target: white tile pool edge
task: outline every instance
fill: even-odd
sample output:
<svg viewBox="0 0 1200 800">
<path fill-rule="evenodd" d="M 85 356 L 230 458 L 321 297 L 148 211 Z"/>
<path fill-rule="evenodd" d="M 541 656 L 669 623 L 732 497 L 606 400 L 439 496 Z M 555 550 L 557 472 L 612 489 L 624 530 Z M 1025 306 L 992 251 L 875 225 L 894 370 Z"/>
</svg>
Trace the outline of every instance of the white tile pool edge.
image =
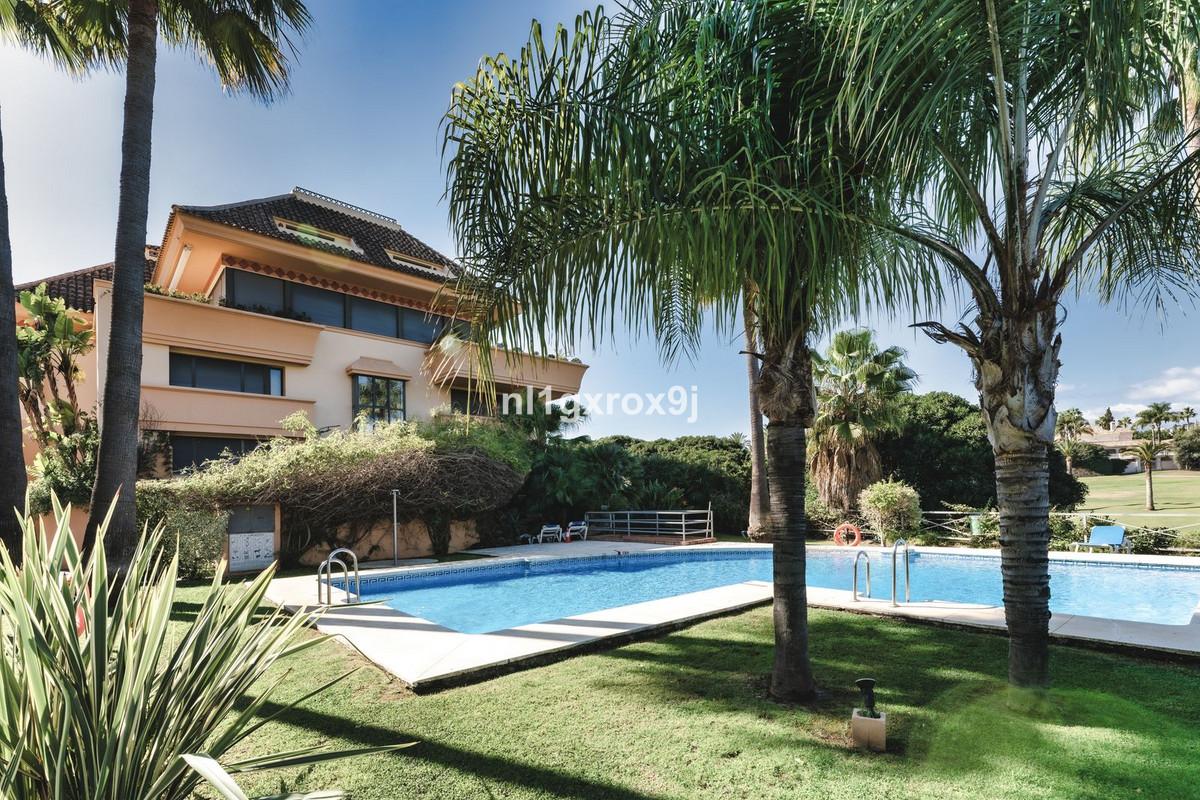
<svg viewBox="0 0 1200 800">
<path fill-rule="evenodd" d="M 769 602 L 773 593 L 770 582 L 751 581 L 483 634 L 463 634 L 377 603 L 329 608 L 318 622 L 318 630 L 354 648 L 415 690 L 468 681 L 474 673 L 485 678 L 509 666 L 613 639 L 638 637 Z M 1188 625 L 1171 625 L 1054 614 L 1049 627 L 1053 638 L 1129 647 L 1189 656 L 1200 656 L 1200 605 Z M 849 590 L 808 587 L 809 606 L 995 630 L 1005 628 L 1003 607 L 939 601 L 915 602 L 892 607 L 888 598 L 861 598 L 855 603 Z M 314 604 L 315 577 L 298 576 L 273 580 L 267 595 L 270 601 L 293 610 Z M 1082 553 L 1054 553 L 1056 559 L 1129 564 L 1200 566 L 1193 558 L 1167 556 L 1118 556 Z M 501 557 L 575 558 L 585 554 L 565 544 L 561 554 L 543 549 L 531 554 L 528 547 L 505 548 Z M 914 552 L 953 553 L 999 557 L 998 551 L 963 548 L 913 548 Z M 467 562 L 399 568 L 406 573 L 431 570 L 472 571 Z M 677 548 L 633 547 L 626 543 L 606 543 L 600 552 L 670 550 Z M 761 549 L 770 545 L 720 544 L 694 547 Z M 373 577 L 398 570 L 372 570 Z"/>
</svg>

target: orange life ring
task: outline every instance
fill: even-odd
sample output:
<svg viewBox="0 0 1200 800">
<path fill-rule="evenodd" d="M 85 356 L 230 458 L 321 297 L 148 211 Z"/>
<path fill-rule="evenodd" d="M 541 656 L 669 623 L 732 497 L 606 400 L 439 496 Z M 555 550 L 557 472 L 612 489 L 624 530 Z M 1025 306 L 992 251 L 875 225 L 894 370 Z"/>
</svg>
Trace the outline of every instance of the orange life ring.
<svg viewBox="0 0 1200 800">
<path fill-rule="evenodd" d="M 848 544 L 851 546 L 857 546 L 861 544 L 862 540 L 862 534 L 860 528 L 852 523 L 847 522 L 840 525 L 836 528 L 833 537 L 836 544 L 843 546 Z M 847 542 L 844 535 L 849 532 L 853 532 L 855 539 L 851 542 Z"/>
</svg>

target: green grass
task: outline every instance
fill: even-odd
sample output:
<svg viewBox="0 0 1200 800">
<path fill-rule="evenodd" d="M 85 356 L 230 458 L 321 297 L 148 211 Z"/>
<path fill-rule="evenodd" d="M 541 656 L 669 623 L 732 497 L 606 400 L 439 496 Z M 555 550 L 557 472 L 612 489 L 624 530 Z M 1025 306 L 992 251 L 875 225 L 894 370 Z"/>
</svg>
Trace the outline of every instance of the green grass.
<svg viewBox="0 0 1200 800">
<path fill-rule="evenodd" d="M 1143 474 L 1087 477 L 1080 479 L 1089 486 L 1089 493 L 1083 505 L 1083 509 L 1110 516 L 1128 525 L 1156 525 L 1173 527 L 1200 522 L 1200 472 L 1172 470 L 1154 472 L 1153 477 L 1156 511 L 1153 515 L 1145 511 L 1145 478 Z M 1166 514 L 1185 514 L 1187 517 L 1161 516 Z"/>
<path fill-rule="evenodd" d="M 1174 666 L 1069 648 L 1054 648 L 1055 689 L 1036 714 L 1010 711 L 1003 682 L 1007 642 L 999 637 L 836 612 L 812 611 L 811 640 L 815 669 L 827 694 L 813 707 L 783 707 L 764 697 L 773 641 L 769 608 L 706 622 L 660 638 L 428 696 L 414 696 L 349 649 L 329 641 L 294 662 L 278 700 L 298 697 L 340 672 L 358 668 L 348 679 L 267 725 L 247 743 L 246 754 L 318 744 L 340 748 L 408 741 L 420 743 L 399 753 L 339 761 L 242 780 L 256 792 L 341 787 L 358 800 L 409 798 L 557 798 L 637 800 L 644 798 L 922 798 L 1106 798 L 1194 796 L 1200 781 L 1200 723 L 1195 712 L 1200 673 L 1194 666 Z M 848 716 L 857 696 L 853 680 L 868 674 L 879 679 L 879 706 L 889 714 L 889 753 L 859 754 L 848 745 Z M 176 620 L 185 622 L 204 590 L 184 589 Z"/>
</svg>

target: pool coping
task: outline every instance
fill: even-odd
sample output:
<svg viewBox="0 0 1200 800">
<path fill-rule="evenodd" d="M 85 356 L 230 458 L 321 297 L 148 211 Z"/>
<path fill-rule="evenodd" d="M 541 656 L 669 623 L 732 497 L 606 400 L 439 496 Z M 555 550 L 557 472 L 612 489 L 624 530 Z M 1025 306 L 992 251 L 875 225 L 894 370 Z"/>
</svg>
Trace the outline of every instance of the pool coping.
<svg viewBox="0 0 1200 800">
<path fill-rule="evenodd" d="M 317 629 L 352 647 L 418 692 L 486 679 L 500 673 L 553 660 L 569 653 L 617 645 L 772 601 L 772 584 L 766 581 L 750 581 L 481 634 L 462 633 L 388 607 L 380 602 L 328 607 L 318 621 Z M 1061 614 L 1052 615 L 1049 632 L 1054 639 L 1200 659 L 1200 605 L 1187 625 L 1172 625 Z M 1004 607 L 943 601 L 920 601 L 892 606 L 889 598 L 854 598 L 850 590 L 808 587 L 808 606 L 1001 632 L 1005 629 Z M 394 575 L 465 572 L 502 566 L 516 560 L 537 561 L 594 558 L 620 554 L 679 552 L 676 548 L 608 541 L 599 548 L 573 548 L 569 545 L 543 545 L 536 553 L 527 546 L 480 551 L 497 557 L 483 561 L 456 562 L 370 570 L 372 580 Z M 315 576 L 296 576 L 272 580 L 267 599 L 290 610 L 315 607 Z M 1052 559 L 1138 566 L 1200 566 L 1196 559 L 1178 556 L 1136 556 L 1088 553 L 1053 553 Z M 999 558 L 999 551 L 969 548 L 912 547 L 916 553 L 953 554 Z M 717 543 L 687 548 L 691 552 L 708 549 L 762 550 L 771 545 Z M 887 553 L 891 548 L 868 546 L 864 550 Z"/>
</svg>

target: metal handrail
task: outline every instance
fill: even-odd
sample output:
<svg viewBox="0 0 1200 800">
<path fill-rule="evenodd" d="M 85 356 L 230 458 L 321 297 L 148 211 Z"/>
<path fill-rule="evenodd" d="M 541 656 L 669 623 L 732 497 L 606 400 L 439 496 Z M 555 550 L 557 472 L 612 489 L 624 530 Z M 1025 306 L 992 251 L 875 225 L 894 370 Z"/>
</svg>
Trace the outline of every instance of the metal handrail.
<svg viewBox="0 0 1200 800">
<path fill-rule="evenodd" d="M 324 560 L 319 566 L 317 572 L 317 604 L 333 605 L 332 583 L 333 565 L 341 566 L 348 592 L 349 572 L 345 563 L 339 559 L 330 557 Z M 326 590 L 326 600 L 322 600 L 322 590 L 323 584 Z M 326 577 L 324 584 L 321 582 L 323 573 Z"/>
<path fill-rule="evenodd" d="M 321 578 L 322 574 L 326 574 L 326 605 L 333 605 L 333 588 L 332 581 L 334 564 L 342 567 L 346 602 L 351 603 L 356 599 L 361 599 L 361 580 L 357 556 L 351 549 L 342 547 L 332 551 L 317 569 L 317 599 L 320 604 L 322 597 L 322 587 Z M 344 553 L 350 556 L 354 579 L 354 592 L 351 594 L 350 571 L 346 563 L 339 556 Z"/>
<path fill-rule="evenodd" d="M 341 553 L 349 554 L 354 575 L 355 585 L 354 598 L 361 599 L 361 582 L 358 559 L 355 552 L 348 548 L 343 547 L 333 550 L 328 557 L 339 557 Z M 350 593 L 348 575 L 345 586 L 347 594 L 347 602 L 352 602 Z"/>
<path fill-rule="evenodd" d="M 635 536 L 678 536 L 684 542 L 688 542 L 688 536 L 706 538 L 713 536 L 713 513 L 710 509 L 664 510 L 591 511 L 585 513 L 585 520 L 589 526 L 589 534 Z"/>
<path fill-rule="evenodd" d="M 898 606 L 897 599 L 897 565 L 896 561 L 898 548 L 903 544 L 904 552 L 905 580 L 905 590 L 904 603 L 910 603 L 910 572 L 909 559 L 910 549 L 906 540 L 899 539 L 893 544 L 892 553 L 891 598 L 891 605 L 894 607 Z"/>
<path fill-rule="evenodd" d="M 859 549 L 856 554 L 853 564 L 852 571 L 852 601 L 858 602 L 858 568 L 859 562 L 862 558 L 866 557 L 866 597 L 871 598 L 871 564 L 869 553 L 863 549 Z"/>
</svg>

